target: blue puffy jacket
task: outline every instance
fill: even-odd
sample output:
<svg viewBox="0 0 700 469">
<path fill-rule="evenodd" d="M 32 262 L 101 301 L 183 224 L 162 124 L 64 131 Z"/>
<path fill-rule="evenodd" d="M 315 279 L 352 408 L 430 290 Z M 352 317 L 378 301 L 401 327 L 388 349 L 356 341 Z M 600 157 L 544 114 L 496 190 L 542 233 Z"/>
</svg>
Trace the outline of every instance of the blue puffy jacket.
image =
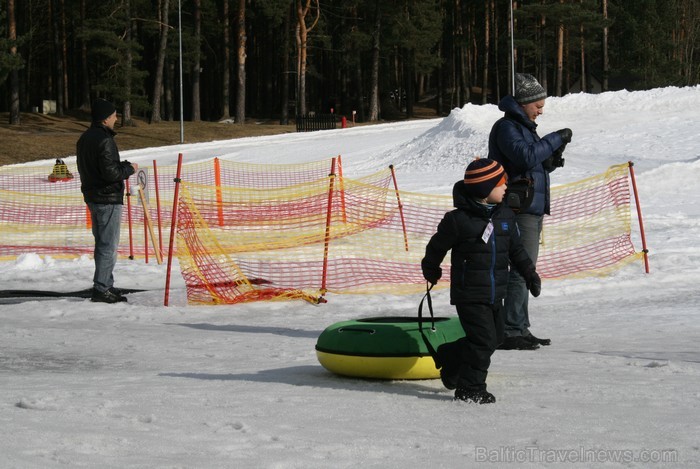
<svg viewBox="0 0 700 469">
<path fill-rule="evenodd" d="M 535 215 L 550 214 L 550 185 L 549 174 L 545 169 L 542 163 L 550 157 L 563 143 L 559 134 L 554 132 L 540 138 L 536 132 L 537 124 L 529 119 L 514 98 L 510 95 L 503 98 L 499 104 L 499 109 L 505 113 L 504 117 L 498 120 L 492 128 L 489 138 L 489 151 L 488 158 L 495 160 L 502 164 L 508 175 L 510 181 L 526 178 L 532 179 L 534 183 L 534 198 L 528 209 L 522 212 Z"/>
</svg>

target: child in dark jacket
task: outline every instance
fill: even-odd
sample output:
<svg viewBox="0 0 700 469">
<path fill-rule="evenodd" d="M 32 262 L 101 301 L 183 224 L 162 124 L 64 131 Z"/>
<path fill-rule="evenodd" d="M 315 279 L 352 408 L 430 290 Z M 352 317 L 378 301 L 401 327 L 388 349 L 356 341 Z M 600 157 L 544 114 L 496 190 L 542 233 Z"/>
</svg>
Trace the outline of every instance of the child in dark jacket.
<svg viewBox="0 0 700 469">
<path fill-rule="evenodd" d="M 498 162 L 488 159 L 476 159 L 467 167 L 464 180 L 454 184 L 453 196 L 456 209 L 446 214 L 426 247 L 426 254 L 422 261 L 423 276 L 430 284 L 436 284 L 442 275 L 440 266 L 447 252 L 451 249 L 450 302 L 455 306 L 466 336 L 454 342 L 443 344 L 437 350 L 443 384 L 449 389 L 456 389 L 454 399 L 482 404 L 495 402 L 495 397 L 486 390 L 486 378 L 492 354 L 503 340 L 504 325 L 503 302 L 507 288 L 510 264 L 525 278 L 532 296 L 539 296 L 541 281 L 521 242 L 513 211 L 502 202 L 505 196 L 507 177 L 503 168 Z"/>
</svg>

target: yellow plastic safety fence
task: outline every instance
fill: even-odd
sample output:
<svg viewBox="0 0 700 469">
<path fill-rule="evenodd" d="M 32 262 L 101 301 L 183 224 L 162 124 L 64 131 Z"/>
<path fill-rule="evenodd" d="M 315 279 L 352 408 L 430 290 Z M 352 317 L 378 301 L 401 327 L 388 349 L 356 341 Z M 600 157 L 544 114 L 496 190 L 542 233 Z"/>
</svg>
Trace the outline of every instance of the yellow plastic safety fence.
<svg viewBox="0 0 700 469">
<path fill-rule="evenodd" d="M 552 188 L 551 195 L 551 216 L 545 217 L 542 238 L 542 243 L 537 268 L 543 278 L 556 278 L 606 275 L 625 264 L 643 258 L 643 252 L 636 252 L 631 239 L 631 201 L 629 171 L 629 164 L 611 166 L 605 173 L 587 178 L 577 182 Z"/>
<path fill-rule="evenodd" d="M 36 253 L 57 258 L 71 258 L 93 253 L 94 245 L 91 230 L 91 221 L 80 191 L 80 178 L 75 164 L 62 162 L 54 164 L 6 166 L 0 167 L 0 259 L 10 260 L 23 253 Z M 190 182 L 210 185 L 216 187 L 269 188 L 282 187 L 315 180 L 328 176 L 335 158 L 300 164 L 283 164 L 269 165 L 234 162 L 213 158 L 205 161 L 184 165 L 181 176 Z M 153 166 L 140 165 L 148 174 L 145 191 L 150 218 L 157 227 L 158 236 L 170 230 L 176 166 L 156 166 L 155 161 Z M 119 250 L 120 256 L 145 257 L 146 243 L 143 206 L 137 196 L 125 200 Z M 129 179 L 130 187 L 135 188 L 138 183 L 136 175 Z M 159 243 L 164 251 L 163 241 L 159 238 Z"/>
<path fill-rule="evenodd" d="M 259 165 L 213 159 L 183 166 L 178 226 L 179 243 L 176 250 L 188 288 L 188 300 L 194 303 L 229 303 L 259 299 L 303 298 L 313 302 L 326 293 L 412 293 L 425 288 L 419 266 L 426 244 L 445 212 L 452 209 L 452 198 L 397 190 L 392 168 L 357 180 L 342 177 L 339 157 L 305 164 Z M 544 279 L 605 274 L 644 255 L 636 251 L 631 240 L 631 203 L 628 164 L 610 167 L 605 173 L 552 189 L 551 216 L 545 217 L 538 269 Z M 74 178 L 56 179 L 53 165 L 0 166 L 0 258 L 10 258 L 28 252 L 69 258 L 93 252 L 90 218 L 80 193 L 80 178 L 74 164 L 64 165 Z M 159 220 L 164 233 L 169 230 L 176 167 L 163 166 L 147 180 L 153 220 Z M 119 254 L 143 256 L 145 251 L 143 210 L 132 197 L 130 231 L 125 210 Z M 161 212 L 155 215 L 156 182 L 159 189 Z M 449 266 L 445 265 L 442 285 L 447 285 Z"/>
<path fill-rule="evenodd" d="M 187 285 L 189 302 L 200 304 L 234 303 L 260 299 L 283 299 L 300 298 L 315 302 L 326 293 L 413 293 L 422 291 L 425 286 L 420 267 L 425 247 L 445 212 L 452 209 L 452 198 L 400 191 L 391 185 L 390 172 L 381 172 L 359 180 L 331 176 L 302 184 L 274 189 L 233 188 L 183 183 L 178 215 L 180 266 Z M 606 173 L 552 189 L 552 217 L 546 217 L 538 269 L 544 278 L 559 278 L 574 275 L 602 275 L 640 257 L 631 242 L 629 178 L 626 165 L 611 167 Z M 448 285 L 449 265 L 445 263 L 442 286 Z"/>
</svg>

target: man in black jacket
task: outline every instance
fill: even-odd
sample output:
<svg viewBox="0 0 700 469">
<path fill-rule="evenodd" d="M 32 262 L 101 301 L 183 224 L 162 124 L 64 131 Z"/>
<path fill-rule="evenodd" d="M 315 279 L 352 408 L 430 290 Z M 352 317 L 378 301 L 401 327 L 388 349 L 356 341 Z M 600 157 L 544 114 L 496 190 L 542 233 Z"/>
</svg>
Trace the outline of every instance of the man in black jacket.
<svg viewBox="0 0 700 469">
<path fill-rule="evenodd" d="M 124 181 L 135 172 L 136 166 L 126 161 L 122 162 L 113 136 L 117 134 L 113 130 L 117 117 L 115 105 L 105 100 L 99 99 L 92 104 L 92 126 L 82 134 L 77 143 L 77 163 L 81 181 L 81 191 L 91 214 L 92 230 L 95 240 L 94 256 L 95 268 L 91 301 L 109 303 L 116 303 L 127 299 L 121 295 L 120 290 L 114 287 L 113 270 L 116 263 L 125 185 Z"/>
<path fill-rule="evenodd" d="M 432 284 L 436 284 L 442 274 L 440 266 L 447 252 L 451 249 L 450 302 L 455 306 L 466 336 L 454 342 L 443 344 L 437 350 L 443 384 L 449 389 L 456 389 L 454 399 L 482 404 L 495 402 L 495 397 L 486 390 L 486 378 L 490 364 L 490 358 L 503 339 L 504 327 L 503 299 L 506 294 L 510 264 L 523 275 L 532 294 L 538 296 L 542 286 L 533 264 L 522 245 L 515 221 L 515 215 L 509 207 L 502 203 L 506 188 L 507 177 L 503 168 L 498 162 L 488 159 L 476 159 L 467 168 L 464 180 L 456 183 L 453 190 L 455 210 L 446 214 L 426 247 L 426 254 L 421 263 L 424 278 Z"/>
</svg>

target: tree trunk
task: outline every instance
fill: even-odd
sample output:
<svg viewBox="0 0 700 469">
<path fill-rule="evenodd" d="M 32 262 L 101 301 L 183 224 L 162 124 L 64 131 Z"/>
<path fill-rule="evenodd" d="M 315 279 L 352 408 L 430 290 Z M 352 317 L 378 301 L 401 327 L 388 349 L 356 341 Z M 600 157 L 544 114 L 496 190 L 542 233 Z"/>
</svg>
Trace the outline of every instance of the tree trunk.
<svg viewBox="0 0 700 469">
<path fill-rule="evenodd" d="M 133 59 L 132 48 L 132 24 L 131 17 L 130 0 L 125 0 L 126 18 L 126 30 L 125 34 L 126 50 L 125 79 L 125 86 L 122 119 L 122 127 L 134 125 L 131 115 L 131 103 L 130 99 L 132 94 Z"/>
<path fill-rule="evenodd" d="M 602 0 L 603 19 L 606 23 L 603 29 L 602 52 L 603 56 L 602 85 L 602 91 L 604 92 L 609 90 L 609 68 L 608 45 L 608 28 L 607 24 L 608 18 L 608 0 Z"/>
<path fill-rule="evenodd" d="M 163 80 L 165 60 L 167 44 L 167 38 L 169 27 L 168 23 L 169 11 L 169 0 L 163 0 L 159 21 L 160 21 L 160 39 L 157 57 L 156 73 L 154 81 L 153 94 L 153 99 L 150 122 L 157 123 L 162 120 L 161 113 L 161 98 L 163 91 Z"/>
<path fill-rule="evenodd" d="M 19 125 L 20 123 L 19 79 L 18 71 L 14 66 L 10 73 L 10 108 L 9 123 L 12 125 Z M 13 57 L 17 55 L 17 50 L 16 41 L 17 37 L 16 30 L 15 5 L 14 0 L 7 0 L 8 12 L 8 37 L 11 43 L 10 48 L 10 53 Z"/>
<path fill-rule="evenodd" d="M 501 97 L 500 74 L 498 73 L 499 55 L 500 50 L 499 47 L 500 44 L 499 39 L 499 25 L 495 3 L 495 0 L 491 0 L 491 11 L 493 26 L 493 58 L 496 65 L 496 70 L 493 76 L 493 96 L 496 104 L 499 102 Z"/>
<path fill-rule="evenodd" d="M 562 96 L 563 82 L 563 74 L 564 52 L 564 31 L 565 31 L 563 22 L 560 20 L 557 27 L 557 44 L 556 73 L 556 85 L 555 96 Z M 560 0 L 560 4 L 564 4 L 564 0 Z"/>
<path fill-rule="evenodd" d="M 381 16 L 380 6 L 382 0 L 376 0 L 375 7 L 375 15 L 374 30 L 372 34 L 372 55 L 371 76 L 370 91 L 369 114 L 369 121 L 374 122 L 379 121 L 380 112 L 379 89 L 379 76 L 380 46 Z"/>
<path fill-rule="evenodd" d="M 291 19 L 293 4 L 291 1 L 288 5 L 283 27 L 283 32 L 284 36 L 283 41 L 282 62 L 281 95 L 281 102 L 280 125 L 288 125 L 289 121 L 289 78 L 290 74 L 289 65 L 289 50 L 291 31 Z"/>
<path fill-rule="evenodd" d="M 230 46 L 230 29 L 229 6 L 229 0 L 223 0 L 223 9 L 222 13 L 223 29 L 223 60 L 222 81 L 221 110 L 222 108 L 221 120 L 230 119 L 230 73 L 231 61 L 230 57 L 231 53 Z"/>
<path fill-rule="evenodd" d="M 241 124 L 245 124 L 245 110 L 246 88 L 246 70 L 245 66 L 246 58 L 246 23 L 245 18 L 246 0 L 239 0 L 237 23 L 238 30 L 237 41 L 237 55 L 238 59 L 237 76 L 236 111 L 236 123 Z"/>
<path fill-rule="evenodd" d="M 82 77 L 80 90 L 81 102 L 79 108 L 84 111 L 90 111 L 90 88 L 89 71 L 87 53 L 87 43 L 85 39 L 80 39 L 81 73 L 81 77 Z M 81 0 L 80 5 L 80 18 L 81 28 L 85 28 L 86 10 L 86 0 Z"/>
<path fill-rule="evenodd" d="M 175 120 L 175 105 L 174 94 L 173 92 L 177 83 L 176 78 L 176 73 L 175 60 L 169 59 L 166 66 L 167 72 L 163 80 L 168 83 L 164 86 L 165 93 L 164 91 L 165 104 L 166 120 L 170 122 Z"/>
<path fill-rule="evenodd" d="M 415 68 L 414 64 L 415 62 L 415 55 L 414 50 L 405 50 L 406 59 L 403 64 L 404 72 L 404 87 L 406 95 L 405 103 L 406 109 L 406 118 L 412 118 L 414 113 L 414 96 L 415 92 L 414 88 L 415 72 L 414 74 Z"/>
<path fill-rule="evenodd" d="M 66 10 L 65 4 L 65 0 L 60 0 L 61 6 L 60 18 L 61 18 L 60 26 L 61 28 L 60 35 L 61 47 L 60 51 L 63 73 L 62 82 L 63 86 L 62 89 L 64 106 L 64 110 L 70 108 L 70 105 L 68 89 L 69 84 L 68 75 L 67 47 L 66 20 L 65 14 Z"/>
<path fill-rule="evenodd" d="M 483 54 L 484 60 L 482 80 L 482 96 L 481 103 L 485 105 L 488 101 L 488 70 L 489 66 L 490 44 L 490 0 L 485 0 L 484 32 L 484 47 Z"/>
<path fill-rule="evenodd" d="M 64 82 L 63 61 L 61 52 L 62 48 L 60 39 L 59 8 L 60 0 L 53 0 L 52 19 L 54 46 L 54 57 L 56 68 L 56 86 L 54 90 L 56 101 L 56 112 L 57 116 L 63 116 L 65 107 L 63 90 L 64 88 Z"/>
<path fill-rule="evenodd" d="M 192 108 L 191 121 L 196 122 L 201 120 L 200 86 L 201 64 L 201 0 L 194 0 L 194 54 L 191 80 L 192 78 Z"/>
<path fill-rule="evenodd" d="M 306 103 L 306 83 L 307 53 L 308 34 L 316 25 L 320 17 L 320 11 L 319 0 L 297 0 L 297 36 L 298 58 L 297 62 L 298 78 L 298 85 L 297 102 L 298 114 L 303 115 L 307 114 Z M 309 27 L 306 23 L 306 17 L 312 8 L 316 8 L 316 16 Z M 314 3 L 315 7 L 311 5 Z"/>
<path fill-rule="evenodd" d="M 581 74 L 580 72 L 581 80 L 581 91 L 588 92 L 588 83 L 586 70 L 585 49 L 586 51 L 585 40 L 585 29 L 582 23 L 580 26 L 580 66 Z"/>
</svg>

